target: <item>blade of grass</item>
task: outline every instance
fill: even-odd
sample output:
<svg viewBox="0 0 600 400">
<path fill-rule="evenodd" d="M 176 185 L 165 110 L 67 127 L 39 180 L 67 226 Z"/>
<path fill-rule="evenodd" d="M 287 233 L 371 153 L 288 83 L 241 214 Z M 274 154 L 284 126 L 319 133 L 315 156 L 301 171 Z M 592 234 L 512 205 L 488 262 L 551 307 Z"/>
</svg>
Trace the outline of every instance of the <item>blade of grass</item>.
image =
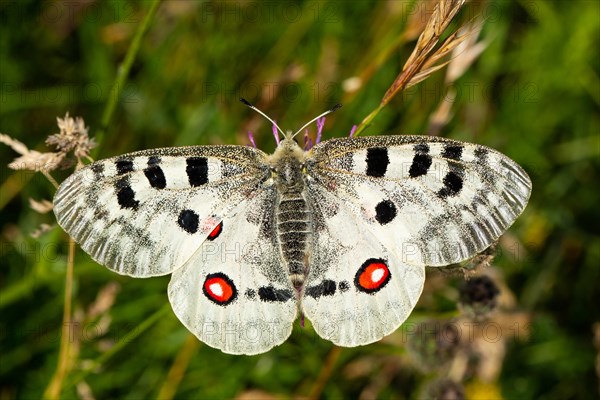
<svg viewBox="0 0 600 400">
<path fill-rule="evenodd" d="M 72 286 L 75 248 L 75 241 L 70 237 L 68 255 L 67 268 L 65 280 L 65 286 L 63 316 L 63 320 L 58 363 L 57 368 L 43 395 L 44 399 L 60 399 L 64 379 L 70 368 L 69 361 L 70 341 L 69 341 L 71 325 Z"/>
<path fill-rule="evenodd" d="M 96 367 L 100 366 L 106 362 L 138 337 L 148 329 L 164 315 L 167 311 L 171 309 L 170 303 L 166 303 L 163 307 L 150 316 L 136 327 L 130 331 L 110 349 L 103 353 L 91 363 Z M 85 378 L 89 373 L 93 371 L 93 368 L 89 368 L 71 376 L 66 381 L 64 387 L 69 388 L 75 385 Z"/>
<path fill-rule="evenodd" d="M 102 116 L 100 129 L 96 133 L 94 137 L 97 143 L 100 144 L 111 121 L 113 115 L 131 68 L 139 50 L 143 38 L 149 29 L 162 0 L 153 0 L 147 13 L 142 22 L 138 27 L 135 33 L 134 37 L 123 62 L 119 67 L 117 71 L 117 75 L 111 88 L 109 97 Z"/>
<path fill-rule="evenodd" d="M 189 333 L 183 345 L 177 355 L 159 392 L 157 399 L 162 400 L 168 400 L 174 398 L 177 391 L 177 389 L 183 378 L 190 361 L 195 354 L 198 348 L 200 343 L 196 337 L 192 334 Z"/>
<path fill-rule="evenodd" d="M 317 379 L 312 387 L 308 396 L 308 399 L 312 400 L 314 399 L 318 399 L 322 397 L 322 393 L 333 372 L 334 367 L 341 354 L 342 348 L 338 346 L 333 346 L 328 355 L 325 361 Z"/>
</svg>

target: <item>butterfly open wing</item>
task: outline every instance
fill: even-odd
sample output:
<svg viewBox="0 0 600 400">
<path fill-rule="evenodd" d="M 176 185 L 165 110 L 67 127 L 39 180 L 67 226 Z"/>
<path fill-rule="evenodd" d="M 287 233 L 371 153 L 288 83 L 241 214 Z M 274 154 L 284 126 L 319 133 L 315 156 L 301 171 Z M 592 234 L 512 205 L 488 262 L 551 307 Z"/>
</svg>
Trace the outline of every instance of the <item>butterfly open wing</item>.
<svg viewBox="0 0 600 400">
<path fill-rule="evenodd" d="M 315 146 L 305 158 L 298 146 L 287 138 L 270 159 L 262 151 L 243 146 L 206 146 L 148 150 L 96 162 L 71 175 L 60 187 L 53 202 L 58 223 L 98 262 L 119 273 L 139 277 L 173 274 L 169 287 L 169 298 L 176 315 L 192 333 L 209 345 L 234 354 L 258 354 L 282 343 L 290 334 L 298 309 L 297 294 L 283 256 L 296 253 L 294 248 L 284 254 L 276 214 L 282 193 L 295 186 L 294 174 L 306 173 L 303 195 L 311 216 L 301 208 L 295 221 L 286 209 L 287 227 L 297 227 L 300 239 L 284 244 L 299 247 L 306 237 L 310 244 L 300 262 L 307 262 L 308 270 L 302 289 L 301 310 L 310 318 L 320 336 L 342 346 L 366 345 L 394 331 L 409 316 L 423 288 L 425 266 L 445 265 L 467 259 L 488 247 L 511 225 L 527 203 L 532 186 L 528 176 L 516 163 L 490 148 L 440 138 L 407 136 L 332 139 Z M 271 172 L 272 164 L 283 165 L 281 171 Z M 287 201 L 304 204 L 303 199 L 292 198 Z"/>
<path fill-rule="evenodd" d="M 407 263 L 403 259 L 396 244 L 387 245 L 366 226 L 369 222 L 362 219 L 360 208 L 355 204 L 344 201 L 318 184 L 309 186 L 310 202 L 313 206 L 314 226 L 313 246 L 309 261 L 310 267 L 302 300 L 302 310 L 311 321 L 318 335 L 338 345 L 350 347 L 372 343 L 396 330 L 406 319 L 416 304 L 423 288 L 425 277 L 425 266 Z"/>
<path fill-rule="evenodd" d="M 255 193 L 254 197 L 243 202 L 223 219 L 218 236 L 206 241 L 184 266 L 173 273 L 169 288 L 169 298 L 175 313 L 184 325 L 206 344 L 232 354 L 256 354 L 264 352 L 285 341 L 292 331 L 292 325 L 297 313 L 296 295 L 286 271 L 282 267 L 273 224 L 273 206 L 276 195 L 275 189 L 271 187 Z"/>
<path fill-rule="evenodd" d="M 407 318 L 419 298 L 425 280 L 425 266 L 446 265 L 466 259 L 485 249 L 507 229 L 524 209 L 531 191 L 531 183 L 527 175 L 516 163 L 499 153 L 486 147 L 439 138 L 411 136 L 382 136 L 358 138 L 332 139 L 314 147 L 308 157 L 307 166 L 309 203 L 314 205 L 314 237 L 309 271 L 301 307 L 321 336 L 343 346 L 353 346 L 371 343 L 394 331 Z"/>
<path fill-rule="evenodd" d="M 380 136 L 372 137 L 332 139 L 314 147 L 307 168 L 309 177 L 342 200 L 356 208 L 370 230 L 389 248 L 396 248 L 406 262 L 431 266 L 442 266 L 468 259 L 489 246 L 512 224 L 525 207 L 531 191 L 531 181 L 519 165 L 497 151 L 486 147 L 447 139 L 424 136 Z"/>
<path fill-rule="evenodd" d="M 146 150 L 92 163 L 73 174 L 62 183 L 54 198 L 54 209 L 58 222 L 81 246 L 93 259 L 118 273 L 139 277 L 147 277 L 167 274 L 181 266 L 190 258 L 219 224 L 222 218 L 253 191 L 269 171 L 264 162 L 266 155 L 259 150 L 241 146 L 196 146 Z"/>
</svg>

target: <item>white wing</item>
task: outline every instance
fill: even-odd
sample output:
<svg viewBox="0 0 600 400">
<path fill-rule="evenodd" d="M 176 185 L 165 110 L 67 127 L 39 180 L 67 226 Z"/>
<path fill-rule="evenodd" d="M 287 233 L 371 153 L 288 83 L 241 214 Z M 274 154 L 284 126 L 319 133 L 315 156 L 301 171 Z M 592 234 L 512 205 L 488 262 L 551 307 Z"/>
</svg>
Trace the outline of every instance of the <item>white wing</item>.
<svg viewBox="0 0 600 400">
<path fill-rule="evenodd" d="M 119 273 L 139 277 L 146 277 L 168 274 L 184 264 L 196 251 L 230 210 L 249 196 L 270 173 L 268 167 L 264 162 L 266 155 L 259 150 L 241 146 L 195 146 L 147 150 L 95 162 L 76 172 L 63 182 L 54 197 L 54 209 L 58 222 L 81 246 L 96 261 Z"/>
<path fill-rule="evenodd" d="M 185 326 L 206 344 L 232 354 L 255 354 L 262 353 L 283 342 L 289 337 L 297 312 L 297 296 L 288 275 L 281 265 L 279 250 L 275 241 L 273 206 L 276 194 L 274 188 L 270 187 L 258 193 L 254 198 L 244 201 L 223 219 L 219 236 L 210 241 L 206 241 L 184 266 L 173 273 L 168 292 L 174 312 Z"/>
<path fill-rule="evenodd" d="M 421 265 L 436 266 L 446 265 L 464 260 L 487 248 L 510 226 L 526 206 L 531 190 L 531 181 L 519 165 L 500 153 L 487 147 L 440 138 L 424 136 L 379 136 L 372 137 L 333 139 L 314 146 L 307 165 L 307 172 L 310 178 L 357 211 L 361 221 L 370 221 L 365 225 L 386 247 L 391 248 L 407 262 Z"/>
<path fill-rule="evenodd" d="M 423 288 L 425 277 L 425 266 L 406 263 L 398 251 L 399 246 L 383 244 L 380 237 L 366 227 L 370 222 L 362 219 L 360 208 L 354 204 L 345 202 L 319 185 L 311 185 L 308 190 L 314 218 L 314 236 L 312 252 L 309 261 L 310 268 L 302 300 L 302 310 L 311 321 L 318 335 L 338 345 L 350 347 L 372 343 L 393 332 L 405 321 L 416 304 Z"/>
</svg>

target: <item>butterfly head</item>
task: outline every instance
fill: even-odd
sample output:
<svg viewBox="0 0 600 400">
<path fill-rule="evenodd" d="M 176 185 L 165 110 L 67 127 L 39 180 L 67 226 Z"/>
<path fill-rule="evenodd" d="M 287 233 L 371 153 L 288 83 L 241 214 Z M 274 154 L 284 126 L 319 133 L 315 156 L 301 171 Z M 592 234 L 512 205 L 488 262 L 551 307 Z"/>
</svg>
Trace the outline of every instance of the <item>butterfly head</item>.
<svg viewBox="0 0 600 400">
<path fill-rule="evenodd" d="M 303 173 L 305 158 L 305 153 L 292 137 L 286 135 L 280 142 L 275 151 L 270 157 L 269 162 L 274 179 L 278 184 L 289 188 L 296 187 L 303 182 Z"/>
<path fill-rule="evenodd" d="M 324 123 L 324 117 L 340 108 L 342 105 L 338 103 L 335 106 L 309 121 L 294 133 L 290 131 L 285 132 L 278 126 L 276 122 L 260 110 L 243 98 L 240 98 L 240 101 L 247 106 L 260 114 L 273 124 L 273 133 L 279 148 L 285 140 L 291 142 L 301 151 L 300 148 L 293 139 L 309 125 L 316 121 L 318 126 L 318 131 L 316 143 L 319 143 Z M 308 150 L 312 147 L 312 143 L 308 146 L 306 146 L 307 138 L 305 138 L 305 149 Z M 279 132 L 284 138 L 280 143 L 279 136 Z M 250 141 L 253 141 L 252 137 Z"/>
</svg>

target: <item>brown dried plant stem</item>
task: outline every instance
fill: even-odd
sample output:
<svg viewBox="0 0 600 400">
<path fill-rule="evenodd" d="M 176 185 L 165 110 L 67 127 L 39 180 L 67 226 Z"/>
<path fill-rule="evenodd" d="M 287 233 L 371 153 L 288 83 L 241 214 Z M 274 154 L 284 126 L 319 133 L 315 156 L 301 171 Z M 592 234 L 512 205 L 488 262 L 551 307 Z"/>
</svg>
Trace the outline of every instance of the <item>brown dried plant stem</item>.
<svg viewBox="0 0 600 400">
<path fill-rule="evenodd" d="M 177 355 L 160 390 L 156 399 L 163 400 L 170 400 L 176 395 L 177 389 L 183 378 L 186 370 L 193 356 L 195 355 L 199 345 L 198 339 L 194 335 L 189 334 Z"/>
<path fill-rule="evenodd" d="M 59 185 L 57 181 L 51 176 L 49 172 L 45 171 L 42 171 L 43 175 L 49 180 L 56 190 L 57 188 L 58 190 Z"/>
<path fill-rule="evenodd" d="M 311 389 L 309 394 L 307 398 L 310 400 L 314 400 L 318 399 L 322 397 L 322 393 L 333 372 L 334 367 L 341 354 L 342 348 L 338 346 L 333 346 L 327 357 L 316 381 Z"/>
<path fill-rule="evenodd" d="M 65 282 L 65 297 L 63 313 L 63 322 L 58 364 L 57 369 L 43 395 L 45 399 L 60 399 L 64 381 L 71 367 L 72 362 L 69 358 L 70 344 L 69 340 L 70 336 L 71 319 L 72 291 L 73 272 L 75 248 L 75 242 L 71 238 L 69 241 L 69 250 L 67 268 Z M 103 133 L 110 121 L 116 106 L 119 97 L 141 44 L 142 38 L 148 30 L 162 0 L 153 0 L 147 13 L 142 22 L 138 27 L 135 33 L 133 41 L 129 48 L 124 61 L 120 67 L 111 90 L 111 95 L 105 108 L 102 120 L 102 128 L 96 135 L 98 142 L 102 139 Z M 49 174 L 44 172 L 44 175 L 58 188 L 57 183 Z M 80 160 L 78 160 L 78 165 L 82 165 Z"/>
<path fill-rule="evenodd" d="M 70 349 L 70 341 L 69 343 L 71 324 L 72 289 L 75 247 L 75 241 L 70 237 L 68 255 L 67 268 L 65 282 L 64 304 L 63 313 L 63 320 L 58 364 L 57 369 L 44 393 L 44 399 L 59 399 L 60 397 L 64 379 L 70 367 L 69 353 Z"/>
<path fill-rule="evenodd" d="M 441 60 L 465 38 L 457 36 L 457 31 L 450 35 L 438 49 L 433 52 L 447 27 L 463 5 L 466 0 L 440 0 L 437 4 L 417 42 L 415 48 L 399 74 L 384 95 L 378 107 L 369 114 L 359 125 L 354 135 L 358 135 L 367 128 L 372 121 L 393 98 L 404 89 L 420 82 L 436 71 L 445 66 L 449 62 Z"/>
<path fill-rule="evenodd" d="M 356 136 L 360 134 L 363 130 L 367 128 L 373 120 L 391 100 L 398 93 L 406 88 L 411 79 L 418 71 L 420 67 L 413 64 L 406 71 L 405 69 L 388 90 L 378 107 L 374 110 L 366 117 L 363 120 L 359 125 L 354 135 Z"/>
</svg>

